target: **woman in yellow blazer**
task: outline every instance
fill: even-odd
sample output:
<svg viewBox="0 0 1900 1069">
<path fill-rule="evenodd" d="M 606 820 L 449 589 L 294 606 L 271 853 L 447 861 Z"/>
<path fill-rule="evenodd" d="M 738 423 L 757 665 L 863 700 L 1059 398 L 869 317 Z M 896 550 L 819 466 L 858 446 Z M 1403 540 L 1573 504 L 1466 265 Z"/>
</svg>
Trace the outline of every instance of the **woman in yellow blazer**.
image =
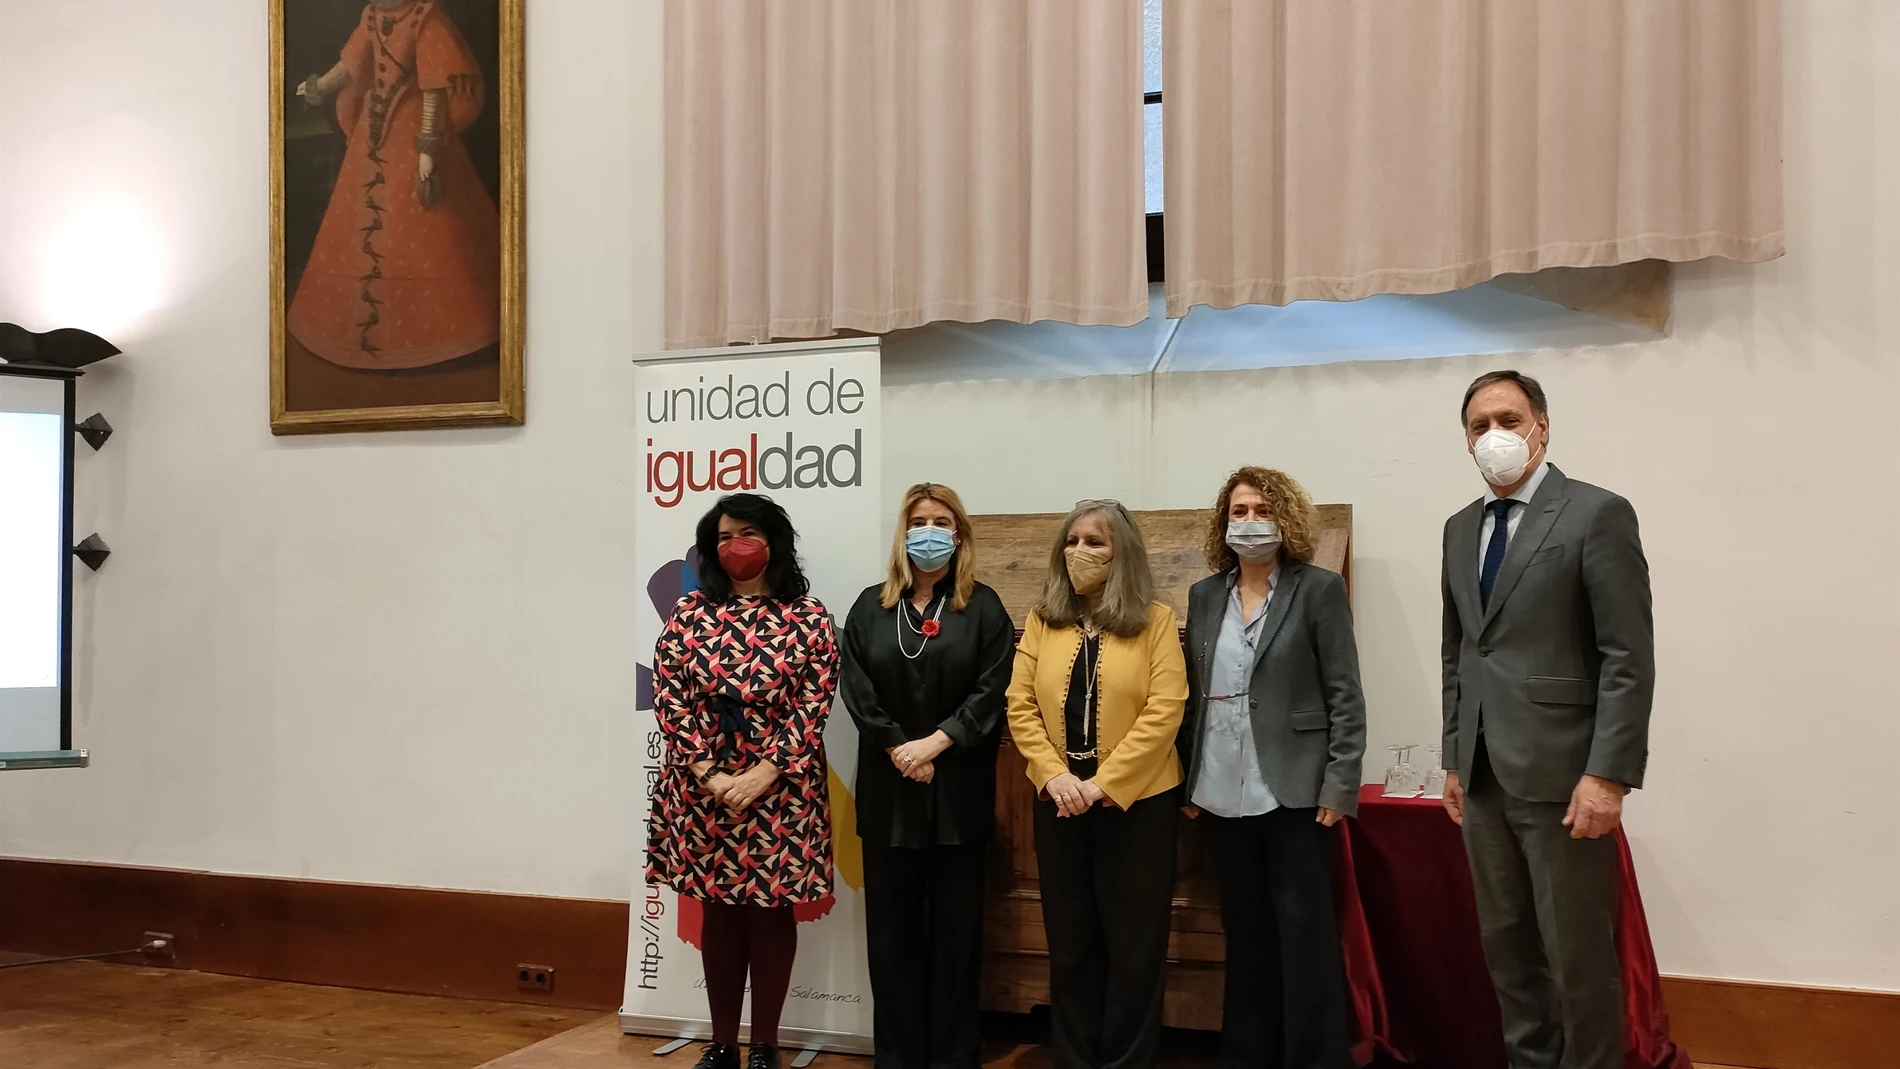
<svg viewBox="0 0 1900 1069">
<path fill-rule="evenodd" d="M 1047 582 L 1017 652 L 1008 696 L 1010 731 L 1038 794 L 1034 818 L 1045 928 L 1051 964 L 1052 1044 L 1056 1069 L 1146 1069 L 1153 1064 L 1160 1037 L 1182 775 L 1175 744 L 1189 687 L 1174 610 L 1157 602 L 1143 538 L 1125 508 L 1113 501 L 1083 501 L 1065 518 L 1051 553 Z"/>
</svg>

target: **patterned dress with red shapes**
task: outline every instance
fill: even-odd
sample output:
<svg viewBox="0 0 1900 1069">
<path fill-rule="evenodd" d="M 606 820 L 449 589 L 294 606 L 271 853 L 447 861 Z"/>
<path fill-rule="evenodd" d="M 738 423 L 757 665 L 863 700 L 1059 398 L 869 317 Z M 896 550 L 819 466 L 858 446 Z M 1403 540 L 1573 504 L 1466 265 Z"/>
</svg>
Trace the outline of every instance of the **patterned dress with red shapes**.
<svg viewBox="0 0 1900 1069">
<path fill-rule="evenodd" d="M 822 735 L 837 679 L 837 653 L 829 614 L 818 600 L 808 596 L 789 601 L 760 597 L 736 597 L 718 604 L 697 591 L 680 600 L 657 645 L 654 666 L 654 708 L 668 750 L 650 808 L 646 883 L 667 886 L 692 899 L 741 905 L 782 906 L 819 901 L 830 895 L 833 875 L 827 767 Z M 766 760 L 782 771 L 779 779 L 746 812 L 734 814 L 716 802 L 695 781 L 688 766 L 707 759 L 734 773 Z"/>
</svg>

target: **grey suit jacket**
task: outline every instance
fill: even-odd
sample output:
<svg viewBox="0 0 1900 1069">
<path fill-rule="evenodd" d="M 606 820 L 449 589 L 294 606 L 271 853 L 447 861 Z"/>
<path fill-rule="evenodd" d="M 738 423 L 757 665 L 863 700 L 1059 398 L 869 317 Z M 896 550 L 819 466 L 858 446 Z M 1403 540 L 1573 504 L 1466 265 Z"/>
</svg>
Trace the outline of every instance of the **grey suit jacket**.
<svg viewBox="0 0 1900 1069">
<path fill-rule="evenodd" d="M 1254 740 L 1266 783 L 1279 803 L 1292 809 L 1322 806 L 1351 814 L 1357 811 L 1365 737 L 1366 715 L 1350 608 L 1344 578 L 1324 568 L 1286 559 L 1257 644 L 1249 694 Z M 1225 572 L 1201 580 L 1190 589 L 1187 630 L 1189 697 L 1178 741 L 1190 797 L 1199 770 L 1205 709 L 1215 643 L 1229 596 Z"/>
<path fill-rule="evenodd" d="M 1446 769 L 1470 770 L 1482 732 L 1491 768 L 1508 793 L 1533 802 L 1567 802 L 1582 775 L 1596 775 L 1637 789 L 1644 779 L 1655 669 L 1651 591 L 1635 513 L 1629 501 L 1596 486 L 1569 479 L 1553 465 L 1530 502 L 1510 543 L 1487 607 L 1479 595 L 1479 540 L 1485 515 L 1481 499 L 1452 516 L 1445 526 L 1442 569 L 1444 758 Z"/>
</svg>

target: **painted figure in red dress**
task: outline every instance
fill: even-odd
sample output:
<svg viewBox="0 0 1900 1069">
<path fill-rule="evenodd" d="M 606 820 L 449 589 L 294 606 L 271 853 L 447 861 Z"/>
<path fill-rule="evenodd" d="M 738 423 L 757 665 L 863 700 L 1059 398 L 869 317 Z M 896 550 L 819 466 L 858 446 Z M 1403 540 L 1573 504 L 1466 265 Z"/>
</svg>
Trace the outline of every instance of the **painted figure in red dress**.
<svg viewBox="0 0 1900 1069">
<path fill-rule="evenodd" d="M 365 369 L 408 369 L 445 362 L 495 345 L 499 336 L 499 221 L 497 209 L 459 137 L 477 119 L 486 101 L 485 78 L 465 39 L 434 0 L 371 0 L 333 68 L 300 84 L 297 92 L 312 107 L 335 95 L 337 119 L 347 139 L 346 154 L 310 257 L 288 312 L 288 331 L 307 350 L 336 365 Z"/>
</svg>

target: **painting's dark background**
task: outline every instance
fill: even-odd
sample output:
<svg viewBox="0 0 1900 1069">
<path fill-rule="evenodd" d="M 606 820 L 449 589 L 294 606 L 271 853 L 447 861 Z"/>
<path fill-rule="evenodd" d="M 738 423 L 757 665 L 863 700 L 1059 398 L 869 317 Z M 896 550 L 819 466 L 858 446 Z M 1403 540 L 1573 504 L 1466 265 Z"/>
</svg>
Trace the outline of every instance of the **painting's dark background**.
<svg viewBox="0 0 1900 1069">
<path fill-rule="evenodd" d="M 298 84 L 333 67 L 362 17 L 366 0 L 283 0 L 284 60 L 284 305 L 287 310 L 309 257 L 340 167 L 347 143 L 337 123 L 334 96 L 315 109 L 295 94 Z M 312 355 L 286 333 L 285 369 L 287 406 L 292 412 L 495 400 L 500 397 L 499 346 L 451 362 L 405 371 L 373 371 L 343 368 Z M 500 84 L 499 0 L 437 0 L 437 7 L 459 29 L 482 68 L 487 88 L 482 114 L 461 136 L 477 172 L 498 205 L 500 200 Z"/>
</svg>

